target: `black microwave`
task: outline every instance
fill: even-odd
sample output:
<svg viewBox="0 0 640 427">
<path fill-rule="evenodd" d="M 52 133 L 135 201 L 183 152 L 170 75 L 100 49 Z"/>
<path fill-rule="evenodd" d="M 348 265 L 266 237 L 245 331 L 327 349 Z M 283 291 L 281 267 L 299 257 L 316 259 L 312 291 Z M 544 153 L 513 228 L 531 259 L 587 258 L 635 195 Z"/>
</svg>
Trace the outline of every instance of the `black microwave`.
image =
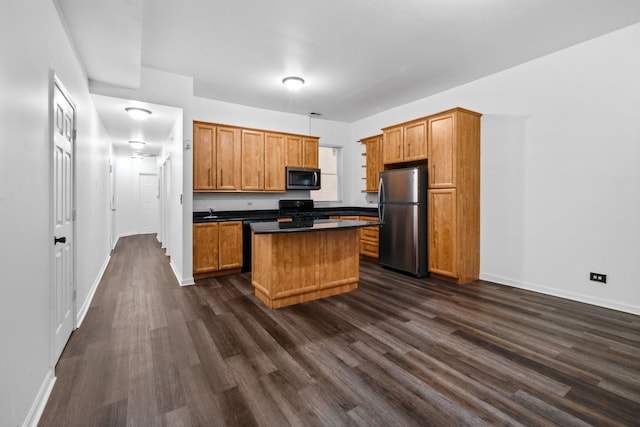
<svg viewBox="0 0 640 427">
<path fill-rule="evenodd" d="M 321 187 L 321 173 L 320 169 L 314 168 L 286 167 L 286 190 L 319 190 Z"/>
</svg>

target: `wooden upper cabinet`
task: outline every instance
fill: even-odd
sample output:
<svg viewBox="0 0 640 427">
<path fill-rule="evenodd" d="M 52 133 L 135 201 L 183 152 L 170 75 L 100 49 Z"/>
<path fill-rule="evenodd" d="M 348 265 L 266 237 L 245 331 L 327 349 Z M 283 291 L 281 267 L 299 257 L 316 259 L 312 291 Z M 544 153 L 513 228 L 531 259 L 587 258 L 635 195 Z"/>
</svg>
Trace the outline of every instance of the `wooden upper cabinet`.
<svg viewBox="0 0 640 427">
<path fill-rule="evenodd" d="M 219 258 L 218 223 L 201 223 L 193 225 L 193 273 L 196 274 L 217 271 L 219 268 Z"/>
<path fill-rule="evenodd" d="M 232 127 L 218 126 L 216 134 L 217 176 L 217 184 L 216 188 L 219 190 L 241 190 L 241 129 Z"/>
<path fill-rule="evenodd" d="M 365 143 L 366 169 L 366 178 L 365 176 L 366 183 L 364 192 L 377 192 L 379 183 L 379 172 L 383 170 L 381 151 L 382 141 L 382 134 L 367 138 L 363 138 L 360 142 Z"/>
<path fill-rule="evenodd" d="M 400 125 L 389 128 L 383 129 L 383 143 L 382 156 L 384 164 L 398 163 L 403 162 L 404 158 L 403 129 L 404 128 Z"/>
<path fill-rule="evenodd" d="M 216 189 L 216 176 L 215 172 L 216 158 L 215 141 L 216 131 L 215 126 L 209 124 L 194 122 L 193 127 L 193 187 L 194 191 L 210 191 Z"/>
<path fill-rule="evenodd" d="M 286 165 L 294 167 L 303 167 L 304 159 L 303 161 L 302 141 L 302 137 L 298 136 L 288 135 L 286 137 Z"/>
<path fill-rule="evenodd" d="M 265 186 L 265 141 L 264 132 L 242 129 L 242 183 L 241 190 L 255 191 L 264 190 Z"/>
<path fill-rule="evenodd" d="M 447 188 L 456 187 L 456 178 L 457 140 L 455 132 L 455 127 L 456 123 L 455 112 L 451 112 L 446 114 L 430 117 L 428 121 L 429 163 L 429 171 L 428 178 L 429 188 Z"/>
<path fill-rule="evenodd" d="M 388 164 L 399 163 L 427 159 L 427 124 L 426 119 L 423 119 L 397 125 L 383 129 L 383 163 Z"/>
<path fill-rule="evenodd" d="M 427 120 L 419 120 L 421 121 L 412 122 L 404 125 L 404 161 L 422 160 L 427 158 Z"/>
<path fill-rule="evenodd" d="M 219 270 L 242 268 L 242 221 L 231 221 L 229 222 L 219 222 Z"/>
<path fill-rule="evenodd" d="M 317 168 L 319 159 L 319 138 L 315 137 L 274 132 L 257 129 L 242 128 L 233 126 L 193 121 L 193 191 L 265 191 L 284 192 L 286 188 L 285 166 Z"/>
<path fill-rule="evenodd" d="M 282 134 L 270 133 L 265 133 L 264 148 L 264 160 L 265 178 L 264 189 L 267 191 L 285 191 L 285 184 L 286 148 L 286 136 Z"/>
<path fill-rule="evenodd" d="M 312 168 L 318 168 L 318 153 L 319 141 L 317 137 L 308 137 L 292 135 L 287 135 L 286 140 L 286 148 L 287 152 L 286 161 L 286 166 Z"/>
<path fill-rule="evenodd" d="M 308 137 L 302 137 L 303 167 L 310 168 L 318 168 L 319 162 L 319 142 L 318 138 Z"/>
</svg>

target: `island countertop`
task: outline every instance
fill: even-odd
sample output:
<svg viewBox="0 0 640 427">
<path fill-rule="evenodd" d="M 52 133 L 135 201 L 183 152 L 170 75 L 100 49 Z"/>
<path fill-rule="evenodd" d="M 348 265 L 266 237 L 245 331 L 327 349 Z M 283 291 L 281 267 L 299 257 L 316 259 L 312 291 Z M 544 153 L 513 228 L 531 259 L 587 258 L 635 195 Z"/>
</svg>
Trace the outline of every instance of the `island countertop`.
<svg viewBox="0 0 640 427">
<path fill-rule="evenodd" d="M 315 220 L 279 222 L 268 222 L 250 223 L 251 229 L 255 234 L 265 234 L 282 233 L 301 232 L 324 231 L 342 229 L 359 228 L 377 226 L 382 223 L 376 222 L 353 220 L 342 220 L 320 219 Z"/>
</svg>

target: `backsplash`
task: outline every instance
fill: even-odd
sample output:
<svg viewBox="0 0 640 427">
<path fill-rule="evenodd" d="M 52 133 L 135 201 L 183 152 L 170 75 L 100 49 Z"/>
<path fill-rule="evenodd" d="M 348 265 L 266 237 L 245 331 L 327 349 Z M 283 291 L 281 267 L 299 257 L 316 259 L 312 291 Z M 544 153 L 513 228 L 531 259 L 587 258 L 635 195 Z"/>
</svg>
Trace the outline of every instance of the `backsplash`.
<svg viewBox="0 0 640 427">
<path fill-rule="evenodd" d="M 193 212 L 205 211 L 211 208 L 215 211 L 254 210 L 265 210 L 278 209 L 278 201 L 281 199 L 305 199 L 310 198 L 310 191 L 300 190 L 302 191 L 289 191 L 282 193 L 245 193 L 193 193 Z"/>
</svg>

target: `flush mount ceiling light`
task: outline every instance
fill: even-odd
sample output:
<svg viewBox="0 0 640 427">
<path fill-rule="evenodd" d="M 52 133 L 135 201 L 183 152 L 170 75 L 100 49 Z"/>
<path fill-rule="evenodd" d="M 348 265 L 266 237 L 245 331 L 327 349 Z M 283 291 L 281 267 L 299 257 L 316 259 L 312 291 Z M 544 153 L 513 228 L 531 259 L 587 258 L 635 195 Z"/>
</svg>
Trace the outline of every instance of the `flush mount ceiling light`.
<svg viewBox="0 0 640 427">
<path fill-rule="evenodd" d="M 144 146 L 147 143 L 140 141 L 129 141 L 130 146 L 135 150 L 141 150 Z"/>
<path fill-rule="evenodd" d="M 282 82 L 288 89 L 293 90 L 297 90 L 301 88 L 304 84 L 306 82 L 302 78 L 294 76 L 288 76 L 290 77 L 285 77 L 282 81 Z"/>
<path fill-rule="evenodd" d="M 135 107 L 126 107 L 125 110 L 135 119 L 140 120 L 144 120 L 148 118 L 152 113 L 148 110 L 143 108 Z"/>
</svg>

